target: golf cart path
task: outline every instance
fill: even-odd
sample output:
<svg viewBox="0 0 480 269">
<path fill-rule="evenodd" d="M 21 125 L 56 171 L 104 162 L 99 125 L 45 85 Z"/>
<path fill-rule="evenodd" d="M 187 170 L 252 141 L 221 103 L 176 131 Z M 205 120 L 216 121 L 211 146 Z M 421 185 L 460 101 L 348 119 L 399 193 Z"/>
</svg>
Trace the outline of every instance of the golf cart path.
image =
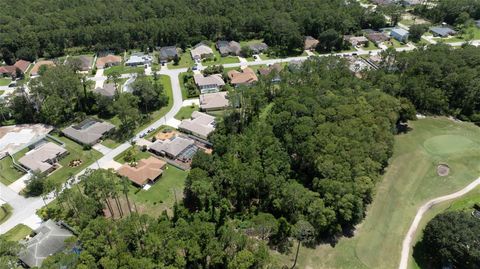
<svg viewBox="0 0 480 269">
<path fill-rule="evenodd" d="M 476 187 L 480 185 L 480 177 L 468 185 L 464 188 L 454 193 L 432 199 L 420 207 L 403 241 L 399 269 L 407 269 L 410 255 L 411 244 L 419 224 L 424 214 L 433 206 L 440 203 L 460 197 L 474 189 Z"/>
</svg>

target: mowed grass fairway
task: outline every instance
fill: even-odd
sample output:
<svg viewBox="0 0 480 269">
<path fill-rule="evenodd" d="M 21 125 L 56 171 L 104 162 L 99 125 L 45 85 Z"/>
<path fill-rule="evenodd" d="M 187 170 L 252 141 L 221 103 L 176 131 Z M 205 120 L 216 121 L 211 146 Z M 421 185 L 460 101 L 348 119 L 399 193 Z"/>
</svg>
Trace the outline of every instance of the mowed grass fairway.
<svg viewBox="0 0 480 269">
<path fill-rule="evenodd" d="M 353 238 L 342 238 L 334 248 L 326 244 L 313 249 L 302 248 L 299 255 L 298 268 L 397 268 L 400 257 L 401 245 L 404 237 L 419 207 L 430 199 L 451 193 L 463 188 L 480 175 L 480 128 L 470 123 L 455 122 L 446 118 L 425 118 L 410 123 L 411 131 L 406 134 L 400 134 L 395 137 L 394 153 L 383 177 L 376 185 L 374 201 L 368 209 L 366 218 L 358 227 Z M 436 166 L 440 163 L 447 163 L 450 168 L 450 174 L 445 177 L 439 177 L 436 173 Z M 287 264 L 291 266 L 294 257 L 294 253 L 287 255 L 275 255 L 279 265 Z M 412 268 L 417 268 L 411 258 L 410 263 Z"/>
</svg>

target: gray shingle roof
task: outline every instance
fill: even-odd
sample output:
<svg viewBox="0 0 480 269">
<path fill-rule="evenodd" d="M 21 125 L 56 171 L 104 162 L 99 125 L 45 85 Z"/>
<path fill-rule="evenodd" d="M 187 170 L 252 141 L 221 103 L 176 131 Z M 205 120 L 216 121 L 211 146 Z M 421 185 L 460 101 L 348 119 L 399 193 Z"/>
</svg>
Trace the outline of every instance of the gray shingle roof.
<svg viewBox="0 0 480 269">
<path fill-rule="evenodd" d="M 209 93 L 200 95 L 200 107 L 202 110 L 215 109 L 222 109 L 228 107 L 229 103 L 229 101 L 227 98 L 227 92 L 220 92 L 216 93 Z"/>
<path fill-rule="evenodd" d="M 150 146 L 150 150 L 151 149 L 158 152 L 164 152 L 169 155 L 174 156 L 175 158 L 179 155 L 186 149 L 195 143 L 192 139 L 190 139 L 177 136 L 171 139 L 163 141 L 157 141 L 152 145 Z"/>
<path fill-rule="evenodd" d="M 92 119 L 87 119 L 81 123 L 76 126 L 70 126 L 64 129 L 62 132 L 64 135 L 80 143 L 87 145 L 91 145 L 98 141 L 104 134 L 110 131 L 116 127 L 112 124 L 107 122 L 102 122 Z"/>
<path fill-rule="evenodd" d="M 40 267 L 44 259 L 45 259 L 49 256 L 64 250 L 66 246 L 65 240 L 74 235 L 70 231 L 60 226 L 51 220 L 46 220 L 35 232 L 37 233 L 33 238 L 26 242 L 26 247 L 19 255 L 20 260 L 22 261 L 30 267 Z"/>
<path fill-rule="evenodd" d="M 24 156 L 19 159 L 20 164 L 21 164 L 27 168 L 32 171 L 38 171 L 42 173 L 48 170 L 54 166 L 49 162 L 55 159 L 60 156 L 66 153 L 67 151 L 66 149 L 58 145 L 50 142 L 44 144 L 37 148 L 30 151 Z"/>
<path fill-rule="evenodd" d="M 183 120 L 180 124 L 178 128 L 182 129 L 195 135 L 202 138 L 206 139 L 211 132 L 215 130 L 215 119 L 214 117 L 204 113 L 196 111 L 192 113 L 191 119 Z"/>
<path fill-rule="evenodd" d="M 115 95 L 116 89 L 115 84 L 113 83 L 106 83 L 102 86 L 104 87 L 98 87 L 93 91 L 101 95 L 108 97 L 112 97 Z"/>
<path fill-rule="evenodd" d="M 160 59 L 163 60 L 167 60 L 172 59 L 179 54 L 178 53 L 176 46 L 168 46 L 166 47 L 161 47 L 160 50 Z"/>
<path fill-rule="evenodd" d="M 448 27 L 432 27 L 431 26 L 430 31 L 440 36 L 445 37 L 449 36 L 451 34 L 455 34 L 456 32 L 452 29 Z"/>
</svg>

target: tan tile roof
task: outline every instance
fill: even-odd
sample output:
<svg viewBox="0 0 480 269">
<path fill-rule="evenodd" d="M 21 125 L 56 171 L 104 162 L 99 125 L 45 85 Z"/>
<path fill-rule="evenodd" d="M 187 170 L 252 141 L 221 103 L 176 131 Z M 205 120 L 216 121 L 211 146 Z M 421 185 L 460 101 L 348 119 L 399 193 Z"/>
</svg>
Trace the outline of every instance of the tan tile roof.
<svg viewBox="0 0 480 269">
<path fill-rule="evenodd" d="M 199 43 L 191 50 L 191 54 L 192 58 L 202 58 L 204 54 L 205 55 L 208 55 L 213 54 L 213 50 L 208 46 L 204 44 Z"/>
<path fill-rule="evenodd" d="M 229 101 L 227 98 L 227 92 L 219 92 L 215 93 L 209 93 L 200 95 L 199 100 L 200 98 L 200 107 L 202 110 L 215 109 L 222 109 L 228 107 L 229 103 Z"/>
<path fill-rule="evenodd" d="M 35 149 L 34 149 L 29 152 L 24 156 L 19 159 L 20 164 L 26 167 L 32 171 L 37 171 L 42 173 L 50 169 L 53 165 L 48 162 L 66 153 L 67 151 L 66 149 L 58 145 L 51 142 L 48 142 Z"/>
<path fill-rule="evenodd" d="M 199 87 L 205 86 L 216 85 L 217 87 L 224 86 L 225 84 L 225 82 L 224 82 L 221 74 L 213 74 L 208 76 L 204 76 L 201 74 L 195 74 L 194 77 L 195 84 Z"/>
<path fill-rule="evenodd" d="M 310 36 L 306 36 L 305 38 L 304 45 L 304 49 L 307 50 L 315 49 L 319 42 L 320 41 Z"/>
<path fill-rule="evenodd" d="M 19 60 L 13 65 L 17 68 L 20 69 L 22 73 L 25 73 L 26 72 L 28 68 L 31 63 L 31 62 L 23 60 Z"/>
<path fill-rule="evenodd" d="M 97 60 L 96 64 L 97 68 L 103 68 L 108 64 L 114 64 L 121 63 L 123 57 L 110 54 L 104 57 L 99 57 Z"/>
<path fill-rule="evenodd" d="M 258 79 L 253 70 L 249 68 L 245 68 L 241 72 L 234 70 L 229 71 L 227 74 L 231 81 L 230 82 L 235 85 L 242 84 L 250 84 L 258 81 Z"/>
<path fill-rule="evenodd" d="M 150 158 L 139 160 L 135 168 L 129 165 L 130 164 L 125 164 L 117 170 L 117 173 L 122 176 L 124 176 L 136 184 L 140 186 L 144 186 L 148 181 L 153 181 L 160 176 L 163 172 L 164 167 L 166 166 L 166 162 L 157 158 L 153 157 L 148 157 Z"/>
<path fill-rule="evenodd" d="M 183 120 L 180 124 L 178 128 L 185 130 L 201 138 L 206 139 L 211 132 L 215 130 L 215 117 L 209 115 L 195 110 L 192 114 L 191 119 Z"/>
<path fill-rule="evenodd" d="M 41 66 L 46 65 L 51 66 L 55 66 L 55 63 L 53 61 L 49 60 L 43 60 L 45 61 L 40 61 L 36 62 L 36 63 L 33 67 L 30 72 L 30 75 L 34 76 L 38 75 L 38 72 Z"/>
</svg>

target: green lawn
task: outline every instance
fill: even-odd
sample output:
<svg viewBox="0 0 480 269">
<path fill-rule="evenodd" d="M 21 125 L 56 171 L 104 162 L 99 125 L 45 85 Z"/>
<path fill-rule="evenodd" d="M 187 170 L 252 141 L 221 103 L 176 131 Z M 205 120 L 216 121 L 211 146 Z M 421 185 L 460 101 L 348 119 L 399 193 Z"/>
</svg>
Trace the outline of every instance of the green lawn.
<svg viewBox="0 0 480 269">
<path fill-rule="evenodd" d="M 4 222 L 11 216 L 13 208 L 7 203 L 6 203 L 0 206 L 0 224 Z"/>
<path fill-rule="evenodd" d="M 0 96 L 4 94 L 3 93 L 6 91 L 0 90 L 0 91 Z"/>
<path fill-rule="evenodd" d="M 2 236 L 9 241 L 18 241 L 23 239 L 27 236 L 31 234 L 33 231 L 32 229 L 27 226 L 23 224 L 17 224 L 17 225 L 7 232 L 4 234 L 0 236 Z"/>
<path fill-rule="evenodd" d="M 198 111 L 199 109 L 200 108 L 196 105 L 192 106 L 190 106 L 182 107 L 179 112 L 175 115 L 175 118 L 179 120 L 188 119 L 189 119 L 194 111 Z"/>
<path fill-rule="evenodd" d="M 301 248 L 298 268 L 396 268 L 399 262 L 402 241 L 419 207 L 430 199 L 460 190 L 480 175 L 480 128 L 470 123 L 464 123 L 454 122 L 445 118 L 427 118 L 410 123 L 411 131 L 406 134 L 396 135 L 395 140 L 394 153 L 383 177 L 377 184 L 373 203 L 369 207 L 366 218 L 358 227 L 353 238 L 341 238 L 335 248 L 325 244 L 313 249 Z M 442 162 L 446 163 L 451 167 L 450 175 L 446 177 L 440 177 L 436 175 L 436 166 Z M 279 264 L 291 264 L 293 255 L 274 255 Z M 456 148 L 457 142 L 461 141 L 461 146 Z"/>
<path fill-rule="evenodd" d="M 113 149 L 119 146 L 120 144 L 121 146 L 121 142 L 119 142 L 110 138 L 106 138 L 108 139 L 104 139 L 101 144 L 109 148 Z"/>
<path fill-rule="evenodd" d="M 88 150 L 83 150 L 82 146 L 67 138 L 63 137 L 55 136 L 55 137 L 63 142 L 67 146 L 65 146 L 69 153 L 66 157 L 62 158 L 59 162 L 62 167 L 58 169 L 46 178 L 56 184 L 60 184 L 66 182 L 69 177 L 76 174 L 93 163 L 98 159 L 101 158 L 102 154 L 94 149 Z M 69 167 L 70 162 L 77 159 L 82 160 L 82 164 L 76 167 Z"/>
<path fill-rule="evenodd" d="M 468 27 L 465 31 L 465 34 L 461 35 L 459 34 L 451 37 L 445 38 L 441 38 L 437 37 L 433 40 L 440 41 L 447 43 L 462 42 L 463 42 L 467 41 L 469 37 L 473 37 L 473 40 L 476 40 L 480 39 L 480 28 L 476 27 L 477 26 L 473 26 L 469 28 Z"/>
<path fill-rule="evenodd" d="M 179 79 L 182 95 L 182 100 L 186 100 L 188 95 L 186 88 L 183 81 L 184 81 L 184 77 L 188 74 L 184 72 L 179 74 Z"/>
<path fill-rule="evenodd" d="M 133 186 L 131 188 L 131 196 L 135 202 L 140 204 L 145 208 L 145 213 L 157 216 L 164 210 L 170 210 L 173 206 L 175 202 L 175 198 L 179 201 L 181 201 L 183 197 L 183 189 L 188 172 L 179 169 L 168 164 L 163 174 L 153 185 L 149 190 L 139 190 Z"/>
<path fill-rule="evenodd" d="M 214 61 L 202 61 L 202 65 L 207 66 L 214 65 L 218 65 L 234 63 L 238 63 L 240 62 L 238 57 L 237 56 L 233 56 L 221 57 L 220 53 L 218 51 L 215 47 L 215 43 L 214 42 L 211 46 L 212 50 L 213 50 L 214 56 L 216 60 Z"/>
<path fill-rule="evenodd" d="M 8 156 L 0 160 L 0 182 L 8 186 L 9 185 L 25 174 L 21 171 L 14 167 L 13 164 L 11 157 L 8 157 Z M 28 148 L 26 148 L 22 150 L 13 155 L 13 156 L 17 162 L 19 158 L 20 158 L 25 155 L 25 153 L 29 151 Z"/>
<path fill-rule="evenodd" d="M 137 73 L 144 73 L 144 69 L 145 70 L 143 66 L 136 67 L 132 67 L 121 65 L 116 66 L 110 67 L 106 69 L 105 68 L 104 75 L 107 76 L 113 73 L 114 72 L 119 72 L 120 74 Z"/>
<path fill-rule="evenodd" d="M 193 60 L 191 57 L 190 53 L 190 49 L 188 49 L 181 55 L 180 60 L 178 65 L 174 65 L 174 63 L 173 62 L 169 62 L 167 65 L 169 69 L 187 68 L 191 68 L 194 64 Z"/>
<path fill-rule="evenodd" d="M 385 42 L 385 46 L 386 45 L 390 47 L 397 48 L 403 47 L 407 47 L 407 45 L 402 43 L 397 40 L 393 38 L 391 38 L 390 41 Z"/>
<path fill-rule="evenodd" d="M 7 86 L 11 83 L 11 79 L 9 78 L 0 78 L 0 86 Z"/>
<path fill-rule="evenodd" d="M 114 160 L 122 164 L 126 163 L 127 161 L 124 160 L 124 156 L 126 155 L 127 151 L 132 150 L 130 149 L 135 149 L 134 159 L 138 160 L 137 161 L 141 159 L 145 159 L 151 156 L 153 156 L 147 151 L 144 152 L 140 150 L 137 147 L 133 148 L 133 146 L 132 146 L 115 157 Z"/>
<path fill-rule="evenodd" d="M 373 42 L 369 41 L 367 46 L 365 46 L 361 49 L 366 50 L 375 50 L 379 49 Z"/>
</svg>

